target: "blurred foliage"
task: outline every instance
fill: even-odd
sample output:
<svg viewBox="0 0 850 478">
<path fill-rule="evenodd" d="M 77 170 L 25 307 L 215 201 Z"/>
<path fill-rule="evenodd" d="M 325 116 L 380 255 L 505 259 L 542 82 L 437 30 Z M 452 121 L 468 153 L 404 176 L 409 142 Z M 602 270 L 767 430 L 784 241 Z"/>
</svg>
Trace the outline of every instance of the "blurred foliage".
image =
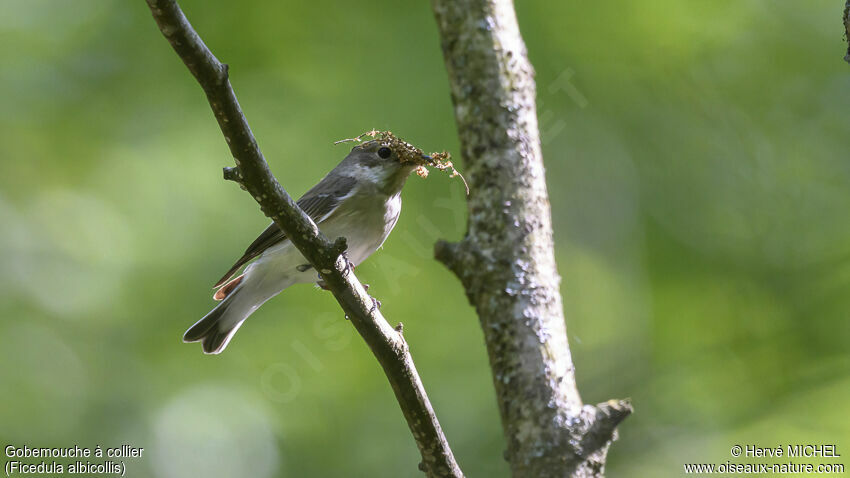
<svg viewBox="0 0 850 478">
<path fill-rule="evenodd" d="M 538 80 L 540 114 L 570 339 L 583 398 L 588 402 L 631 396 L 638 412 L 625 422 L 610 455 L 610 476 L 680 476 L 683 462 L 726 462 L 731 444 L 835 443 L 847 455 L 850 407 L 850 217 L 850 71 L 843 58 L 839 4 L 781 1 L 519 2 L 518 14 Z M 231 159 L 200 90 L 157 30 L 144 2 L 12 0 L 0 4 L 0 159 L 0 383 L 4 385 L 0 441 L 21 445 L 133 445 L 146 448 L 145 458 L 128 461 L 130 476 L 417 476 L 418 453 L 381 371 L 329 295 L 305 285 L 291 289 L 257 311 L 221 357 L 203 356 L 199 346 L 180 344 L 181 333 L 212 306 L 210 285 L 267 223 L 250 196 L 220 178 Z M 252 2 L 184 0 L 186 13 L 217 57 L 231 65 L 232 81 L 261 146 L 282 183 L 297 197 L 333 166 L 348 150 L 332 142 L 372 128 L 393 130 L 427 150 L 458 150 L 446 77 L 429 2 Z M 412 177 L 405 192 L 405 212 L 384 250 L 358 269 L 391 320 L 402 321 L 420 372 L 459 461 L 469 476 L 507 476 L 503 442 L 481 331 L 457 281 L 430 256 L 436 238 L 460 239 L 465 223 L 461 183 L 433 174 L 427 181 Z"/>
</svg>

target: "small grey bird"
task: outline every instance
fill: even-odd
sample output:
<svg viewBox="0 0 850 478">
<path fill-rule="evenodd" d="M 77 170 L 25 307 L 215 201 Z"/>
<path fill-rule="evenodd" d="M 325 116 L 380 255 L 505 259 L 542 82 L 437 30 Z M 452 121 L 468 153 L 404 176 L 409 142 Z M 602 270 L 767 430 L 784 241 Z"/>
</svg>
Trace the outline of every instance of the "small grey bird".
<svg viewBox="0 0 850 478">
<path fill-rule="evenodd" d="M 434 163 L 431 157 L 411 148 L 405 142 L 378 140 L 361 143 L 354 147 L 345 159 L 296 202 L 310 216 L 324 234 L 331 239 L 342 236 L 347 239 L 347 258 L 354 266 L 359 265 L 383 244 L 398 220 L 401 208 L 401 190 L 410 174 L 420 165 Z M 317 282 L 317 274 L 275 223 L 267 227 L 228 271 L 216 284 L 214 298 L 222 301 L 204 317 L 187 330 L 183 337 L 184 342 L 202 342 L 204 354 L 217 354 L 223 351 L 243 322 L 265 302 L 293 284 Z M 238 277 L 231 278 L 239 268 L 256 258 Z"/>
</svg>

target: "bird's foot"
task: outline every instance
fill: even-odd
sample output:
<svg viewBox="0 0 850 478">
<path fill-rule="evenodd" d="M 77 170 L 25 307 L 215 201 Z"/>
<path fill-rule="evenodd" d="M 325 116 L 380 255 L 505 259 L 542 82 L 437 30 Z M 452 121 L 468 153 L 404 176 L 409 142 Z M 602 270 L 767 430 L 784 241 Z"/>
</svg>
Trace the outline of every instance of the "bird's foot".
<svg viewBox="0 0 850 478">
<path fill-rule="evenodd" d="M 372 301 L 372 308 L 370 309 L 370 313 L 375 311 L 378 309 L 380 309 L 382 304 L 381 301 L 373 297 L 371 297 Z"/>
<path fill-rule="evenodd" d="M 348 259 L 347 254 L 343 251 L 342 256 L 342 257 L 345 262 L 345 267 L 343 271 L 344 275 L 350 272 L 353 272 L 355 268 L 355 264 Z"/>
</svg>

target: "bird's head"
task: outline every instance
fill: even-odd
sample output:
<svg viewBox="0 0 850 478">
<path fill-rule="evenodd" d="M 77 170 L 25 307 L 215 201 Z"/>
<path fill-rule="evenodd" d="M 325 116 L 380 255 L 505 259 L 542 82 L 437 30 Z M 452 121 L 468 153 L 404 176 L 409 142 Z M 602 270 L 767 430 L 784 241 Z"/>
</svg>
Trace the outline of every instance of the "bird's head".
<svg viewBox="0 0 850 478">
<path fill-rule="evenodd" d="M 434 165 L 434 160 L 419 149 L 393 136 L 390 136 L 364 142 L 354 147 L 339 167 L 344 168 L 346 174 L 353 177 L 363 184 L 373 184 L 376 189 L 389 194 L 396 193 L 401 190 L 407 177 L 419 166 Z"/>
</svg>

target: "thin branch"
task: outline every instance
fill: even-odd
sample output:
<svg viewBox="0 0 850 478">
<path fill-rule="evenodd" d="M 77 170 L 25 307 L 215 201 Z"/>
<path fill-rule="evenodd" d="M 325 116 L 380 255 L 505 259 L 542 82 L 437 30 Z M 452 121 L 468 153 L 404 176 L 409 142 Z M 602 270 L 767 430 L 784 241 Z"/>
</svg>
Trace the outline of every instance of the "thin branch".
<svg viewBox="0 0 850 478">
<path fill-rule="evenodd" d="M 550 211 L 536 115 L 534 72 L 527 55 L 511 0 L 432 0 L 451 89 L 465 170 L 470 187 L 468 233 L 460 243 L 437 242 L 434 255 L 459 278 L 472 305 L 476 308 L 486 343 L 513 477 L 600 477 L 603 473 L 607 450 L 614 437 L 616 425 L 632 411 L 628 401 L 615 401 L 593 406 L 583 404 L 576 386 L 574 369 L 568 345 L 555 258 Z"/>
<path fill-rule="evenodd" d="M 850 64 L 850 0 L 846 0 L 843 16 L 843 21 L 845 29 L 845 40 L 848 44 L 847 52 L 844 58 Z"/>
<path fill-rule="evenodd" d="M 236 163 L 236 168 L 225 168 L 225 179 L 235 180 L 253 196 L 265 214 L 273 220 L 317 271 L 382 367 L 390 383 L 422 456 L 420 467 L 430 477 L 463 477 L 439 424 L 416 369 L 403 336 L 389 325 L 349 267 L 342 253 L 345 249 L 345 241 L 341 239 L 332 242 L 322 235 L 316 225 L 296 204 L 272 174 L 242 112 L 228 79 L 228 67 L 218 61 L 191 26 L 175 0 L 146 0 L 160 30 L 203 89 Z"/>
</svg>

